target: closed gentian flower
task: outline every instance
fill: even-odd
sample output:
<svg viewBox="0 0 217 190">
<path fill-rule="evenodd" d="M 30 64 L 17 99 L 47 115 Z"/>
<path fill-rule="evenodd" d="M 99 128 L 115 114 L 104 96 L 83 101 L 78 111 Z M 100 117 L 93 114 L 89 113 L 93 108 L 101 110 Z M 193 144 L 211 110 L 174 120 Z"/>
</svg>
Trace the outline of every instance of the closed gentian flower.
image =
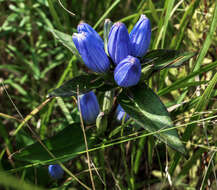
<svg viewBox="0 0 217 190">
<path fill-rule="evenodd" d="M 60 165 L 56 164 L 54 165 L 49 165 L 48 169 L 50 176 L 54 179 L 58 179 L 62 178 L 62 177 L 64 173 L 64 172 Z"/>
<path fill-rule="evenodd" d="M 129 115 L 127 114 L 126 113 L 120 105 L 118 105 L 116 112 L 116 117 L 118 121 L 122 122 L 123 118 L 124 116 L 125 118 L 125 122 L 129 119 Z"/>
<path fill-rule="evenodd" d="M 89 24 L 83 22 L 81 23 L 77 26 L 77 29 L 78 33 L 84 32 L 89 33 L 93 33 L 91 34 L 95 35 L 96 38 L 99 39 L 99 40 L 103 46 L 103 41 L 101 37 L 99 35 Z"/>
<path fill-rule="evenodd" d="M 97 37 L 92 33 L 82 32 L 77 34 L 73 34 L 73 41 L 86 66 L 91 70 L 95 72 L 102 73 L 106 72 L 109 68 L 110 67 L 110 63 L 108 58 L 104 50 L 104 46 L 102 42 L 99 41 Z"/>
<path fill-rule="evenodd" d="M 139 59 L 138 59 L 135 57 L 131 56 L 127 56 L 127 58 L 123 59 L 116 67 L 114 71 L 114 78 L 117 84 L 122 87 L 128 87 L 136 85 L 139 82 L 141 74 L 141 67 Z"/>
<path fill-rule="evenodd" d="M 140 19 L 139 20 L 134 27 L 130 33 L 130 39 L 132 47 L 132 55 L 136 57 L 140 57 L 144 56 L 147 51 L 148 48 L 150 43 L 151 37 L 151 26 L 150 21 L 145 15 L 141 15 Z"/>
<path fill-rule="evenodd" d="M 113 61 L 116 65 L 120 63 L 119 62 L 131 54 L 131 48 L 129 36 L 128 31 L 126 27 L 123 23 L 119 22 L 116 22 L 111 28 L 108 38 L 108 50 L 109 54 Z"/>
<path fill-rule="evenodd" d="M 96 122 L 96 119 L 100 111 L 100 109 L 97 98 L 93 91 L 91 91 L 85 94 L 79 95 L 79 102 L 80 104 L 79 109 L 81 112 L 82 118 L 85 124 L 92 124 Z"/>
</svg>

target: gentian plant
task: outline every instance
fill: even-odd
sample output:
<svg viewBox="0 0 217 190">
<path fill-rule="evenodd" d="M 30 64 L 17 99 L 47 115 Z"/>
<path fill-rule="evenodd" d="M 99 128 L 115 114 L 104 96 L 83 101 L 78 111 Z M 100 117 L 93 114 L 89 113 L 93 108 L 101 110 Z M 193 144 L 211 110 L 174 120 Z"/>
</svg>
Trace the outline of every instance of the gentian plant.
<svg viewBox="0 0 217 190">
<path fill-rule="evenodd" d="M 100 137 L 108 135 L 108 131 L 116 126 L 117 120 L 121 121 L 125 115 L 125 122 L 137 125 L 136 129 L 143 128 L 152 133 L 161 141 L 165 143 L 175 150 L 185 154 L 185 149 L 175 128 L 173 128 L 173 123 L 165 106 L 157 95 L 148 85 L 148 81 L 156 72 L 166 68 L 177 67 L 192 57 L 195 53 L 187 52 L 180 52 L 173 50 L 168 50 L 160 49 L 147 51 L 151 42 L 151 25 L 150 20 L 144 15 L 142 15 L 129 34 L 125 23 L 118 22 L 114 24 L 107 18 L 104 25 L 104 41 L 94 29 L 87 23 L 80 23 L 77 28 L 77 33 L 72 34 L 72 40 L 65 45 L 77 56 L 80 61 L 84 63 L 89 70 L 89 72 L 76 77 L 65 83 L 60 87 L 52 91 L 48 96 L 53 97 L 58 96 L 62 97 L 69 96 L 74 96 L 78 98 L 80 112 L 85 125 L 97 125 L 95 129 Z M 97 97 L 100 93 L 100 101 L 99 103 Z"/>
<path fill-rule="evenodd" d="M 80 153 L 86 151 L 85 147 L 88 143 L 88 148 L 97 148 L 96 146 L 103 147 L 113 137 L 124 132 L 128 135 L 135 134 L 135 131 L 146 129 L 145 134 L 154 135 L 159 141 L 164 143 L 179 153 L 185 154 L 185 148 L 181 141 L 176 128 L 174 128 L 172 120 L 166 107 L 159 97 L 165 93 L 162 90 L 155 92 L 152 85 L 152 80 L 156 78 L 155 75 L 164 69 L 168 69 L 172 67 L 178 67 L 195 55 L 195 53 L 189 52 L 182 52 L 174 50 L 157 49 L 153 50 L 149 47 L 154 37 L 151 34 L 151 25 L 150 20 L 144 15 L 142 15 L 129 34 L 125 24 L 120 22 L 112 23 L 109 19 L 105 19 L 103 40 L 97 32 L 87 23 L 80 23 L 77 28 L 77 32 L 71 36 L 55 30 L 54 32 L 65 46 L 71 50 L 73 54 L 77 56 L 77 60 L 85 67 L 85 72 L 62 84 L 59 88 L 52 90 L 49 94 L 49 98 L 60 97 L 73 97 L 74 102 L 77 104 L 73 110 L 77 119 L 73 120 L 69 127 L 66 127 L 55 136 L 44 141 L 52 153 L 57 144 L 61 144 L 64 148 L 64 151 L 56 150 L 55 154 L 59 160 L 66 161 L 73 158 Z M 36 161 L 41 160 L 46 161 L 51 159 L 49 155 L 42 158 L 40 152 L 44 151 L 40 144 L 35 143 L 16 155 L 17 159 Z M 63 172 L 57 164 L 49 167 L 49 173 L 53 178 L 57 178 L 63 175 Z M 84 130 L 86 135 L 86 145 L 83 136 Z M 70 113 L 66 111 L 65 113 L 70 120 Z M 50 160 L 55 162 L 57 160 Z"/>
</svg>

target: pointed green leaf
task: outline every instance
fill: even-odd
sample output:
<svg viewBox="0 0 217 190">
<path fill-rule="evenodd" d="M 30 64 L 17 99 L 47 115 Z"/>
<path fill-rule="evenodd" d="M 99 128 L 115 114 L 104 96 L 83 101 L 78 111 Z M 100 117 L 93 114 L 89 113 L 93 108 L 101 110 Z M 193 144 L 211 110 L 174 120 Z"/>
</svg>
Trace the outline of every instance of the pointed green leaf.
<svg viewBox="0 0 217 190">
<path fill-rule="evenodd" d="M 159 49 L 158 50 L 154 50 L 149 52 L 142 58 L 141 63 L 143 63 L 143 65 L 149 64 L 153 64 L 154 66 L 154 70 L 160 70 L 164 68 L 171 67 L 175 67 L 179 66 L 183 63 L 188 60 L 196 54 L 193 52 L 180 52 L 175 50 L 171 50 Z"/>
<path fill-rule="evenodd" d="M 54 154 L 56 158 L 61 159 L 61 161 L 65 161 L 73 158 L 81 152 L 86 150 L 82 131 L 80 125 L 82 124 L 78 123 L 77 123 L 70 125 L 57 134 L 57 135 L 43 141 L 44 145 L 45 144 L 49 151 L 50 151 Z M 22 149 L 19 153 L 18 153 L 14 155 L 14 158 L 19 160 L 26 161 L 33 163 L 42 162 L 48 161 L 52 159 L 48 153 L 41 145 L 38 141 L 35 143 Z M 95 140 L 91 138 L 90 132 L 87 131 L 86 134 L 88 145 L 90 148 L 94 141 Z"/>
<path fill-rule="evenodd" d="M 66 47 L 75 55 L 76 55 L 79 60 L 79 61 L 83 62 L 83 61 L 80 56 L 80 55 L 77 50 L 73 42 L 72 38 L 73 37 L 69 35 L 54 29 L 51 29 L 51 31 L 55 38 L 59 41 Z"/>
<path fill-rule="evenodd" d="M 107 78 L 103 78 L 103 76 L 102 75 L 90 74 L 88 75 L 81 75 L 70 80 L 66 82 L 58 88 L 54 90 L 50 93 L 49 92 L 48 97 L 63 97 L 76 96 L 78 89 L 80 94 L 89 92 L 90 91 L 94 89 L 98 89 L 100 91 L 105 91 L 110 90 L 117 86 L 109 74 Z M 79 86 L 79 90 L 78 88 Z"/>
<path fill-rule="evenodd" d="M 174 149 L 184 154 L 185 152 L 185 148 L 180 140 L 176 129 L 167 130 L 163 132 L 158 131 L 160 130 L 167 129 L 173 127 L 173 124 L 170 117 L 168 112 L 164 105 L 156 94 L 145 84 L 141 84 L 131 88 L 127 90 L 123 90 L 121 94 L 118 97 L 118 101 L 126 112 L 128 113 L 130 117 L 136 121 L 139 125 L 145 129 L 150 132 L 154 132 L 154 135 Z"/>
<path fill-rule="evenodd" d="M 60 96 L 60 97 L 75 96 L 77 95 L 78 88 L 79 86 L 79 93 L 85 93 L 91 90 L 102 86 L 103 84 L 103 79 L 99 77 L 100 76 L 93 74 L 89 74 L 91 75 L 81 75 L 70 80 L 64 83 L 63 85 L 49 93 L 49 97 Z"/>
</svg>

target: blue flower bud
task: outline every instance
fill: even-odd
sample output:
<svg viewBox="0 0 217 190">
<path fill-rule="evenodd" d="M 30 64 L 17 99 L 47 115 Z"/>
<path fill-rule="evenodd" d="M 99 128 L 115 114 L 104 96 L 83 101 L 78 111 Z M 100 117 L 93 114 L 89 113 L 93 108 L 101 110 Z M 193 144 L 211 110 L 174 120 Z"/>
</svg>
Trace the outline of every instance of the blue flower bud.
<svg viewBox="0 0 217 190">
<path fill-rule="evenodd" d="M 88 124 L 92 124 L 96 122 L 96 119 L 100 111 L 100 109 L 97 98 L 93 91 L 91 91 L 87 93 L 82 95 L 79 95 L 79 99 L 80 107 L 82 118 L 84 122 L 84 123 Z"/>
<path fill-rule="evenodd" d="M 95 72 L 102 73 L 106 72 L 109 68 L 110 67 L 110 63 L 108 58 L 104 50 L 104 46 L 102 42 L 96 37 L 97 36 L 91 33 L 82 32 L 77 34 L 73 34 L 73 41 L 83 60 L 87 67 L 91 70 Z"/>
<path fill-rule="evenodd" d="M 128 56 L 128 57 L 122 60 L 116 67 L 114 71 L 114 78 L 117 84 L 122 87 L 128 87 L 136 85 L 139 82 L 141 74 L 141 67 L 139 59 L 136 58 L 132 56 Z"/>
<path fill-rule="evenodd" d="M 144 56 L 149 46 L 151 38 L 151 26 L 150 21 L 145 15 L 141 15 L 140 19 L 139 20 L 134 27 L 130 33 L 130 38 L 132 46 L 132 55 L 136 57 L 140 57 Z"/>
<path fill-rule="evenodd" d="M 56 164 L 54 165 L 49 165 L 48 169 L 50 176 L 54 179 L 58 179 L 62 178 L 62 177 L 64 173 L 64 172 L 60 165 Z"/>
<path fill-rule="evenodd" d="M 123 23 L 119 22 L 116 22 L 111 28 L 108 38 L 108 50 L 109 54 L 113 61 L 116 65 L 120 63 L 119 62 L 131 54 L 131 46 L 128 31 L 126 27 Z"/>
<path fill-rule="evenodd" d="M 96 38 L 99 39 L 100 43 L 104 44 L 102 43 L 104 43 L 102 39 L 96 31 L 88 24 L 83 22 L 84 23 L 80 23 L 77 27 L 78 34 L 79 33 L 84 32 L 89 33 L 93 33 L 91 34 L 95 35 Z"/>
<path fill-rule="evenodd" d="M 118 121 L 122 122 L 123 118 L 124 116 L 125 118 L 125 122 L 129 119 L 129 115 L 127 114 L 126 113 L 120 105 L 118 105 L 116 112 L 116 117 Z"/>
</svg>

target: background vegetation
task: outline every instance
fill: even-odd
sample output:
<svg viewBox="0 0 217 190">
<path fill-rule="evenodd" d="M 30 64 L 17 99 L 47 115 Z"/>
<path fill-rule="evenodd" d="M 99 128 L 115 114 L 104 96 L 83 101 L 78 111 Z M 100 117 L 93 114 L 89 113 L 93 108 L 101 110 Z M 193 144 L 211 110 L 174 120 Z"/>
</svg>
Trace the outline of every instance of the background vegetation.
<svg viewBox="0 0 217 190">
<path fill-rule="evenodd" d="M 94 145 L 90 152 L 93 181 L 96 189 L 217 189 L 217 180 L 216 176 L 217 166 L 216 162 L 217 140 L 217 103 L 216 99 L 217 93 L 216 83 L 217 79 L 217 35 L 216 31 L 217 19 L 217 2 L 213 0 L 157 0 L 115 0 L 100 1 L 94 0 L 67 1 L 49 0 L 0 0 L 0 7 L 0 138 L 0 189 L 83 189 L 87 186 L 92 188 L 87 161 L 86 154 L 80 152 L 81 141 L 83 137 L 80 128 L 72 128 L 72 133 L 79 133 L 76 139 L 71 138 L 70 133 L 62 134 L 62 140 L 55 142 L 56 150 L 64 151 L 63 147 L 67 139 L 72 155 L 60 160 L 66 166 L 64 178 L 57 181 L 51 179 L 48 174 L 47 167 L 52 159 L 46 152 L 42 153 L 33 147 L 20 156 L 16 156 L 22 148 L 41 140 L 52 137 L 64 128 L 69 127 L 80 120 L 76 104 L 73 98 L 58 98 L 45 102 L 47 94 L 53 89 L 59 86 L 64 82 L 84 72 L 89 72 L 71 52 L 54 37 L 51 31 L 55 29 L 70 35 L 76 31 L 76 27 L 80 20 L 84 20 L 95 28 L 102 36 L 104 19 L 109 17 L 113 22 L 122 21 L 127 25 L 130 31 L 142 13 L 146 14 L 152 24 L 152 37 L 150 50 L 162 48 L 184 51 L 196 52 L 197 54 L 182 66 L 178 68 L 167 69 L 156 74 L 150 79 L 149 84 L 161 98 L 167 107 L 179 132 L 182 142 L 186 145 L 187 153 L 186 158 L 158 141 L 153 135 L 143 130 L 137 130 L 136 126 L 121 125 L 117 128 L 109 126 L 105 135 L 100 139 L 100 143 Z M 76 16 L 69 14 L 62 6 L 73 12 Z M 93 126 L 90 133 L 95 134 Z M 79 181 L 75 179 L 82 180 L 83 187 Z"/>
</svg>

